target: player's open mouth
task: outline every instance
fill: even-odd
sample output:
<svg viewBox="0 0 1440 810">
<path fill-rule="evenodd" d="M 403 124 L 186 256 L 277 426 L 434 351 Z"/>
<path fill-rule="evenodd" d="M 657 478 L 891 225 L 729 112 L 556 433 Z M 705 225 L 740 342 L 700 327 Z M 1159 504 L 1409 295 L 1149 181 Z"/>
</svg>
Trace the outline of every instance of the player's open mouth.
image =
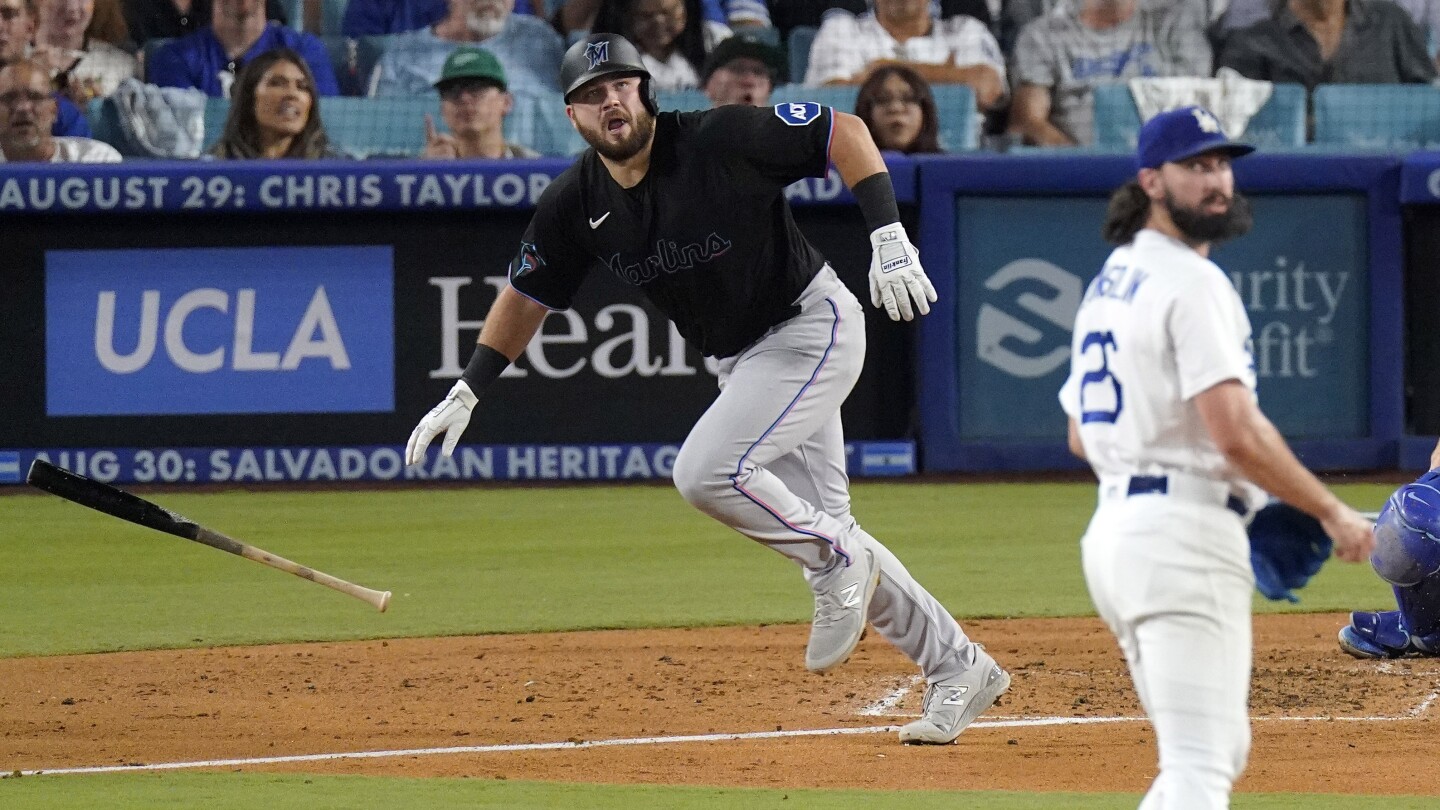
<svg viewBox="0 0 1440 810">
<path fill-rule="evenodd" d="M 607 132 L 613 134 L 619 133 L 628 123 L 625 119 L 616 117 L 606 122 L 605 127 Z"/>
</svg>

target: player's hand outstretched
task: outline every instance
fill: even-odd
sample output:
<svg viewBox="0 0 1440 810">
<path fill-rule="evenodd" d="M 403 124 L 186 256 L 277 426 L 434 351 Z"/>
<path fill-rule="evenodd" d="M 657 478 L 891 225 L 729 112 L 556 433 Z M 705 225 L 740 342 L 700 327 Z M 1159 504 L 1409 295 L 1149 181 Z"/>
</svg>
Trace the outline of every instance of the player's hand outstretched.
<svg viewBox="0 0 1440 810">
<path fill-rule="evenodd" d="M 892 320 L 913 320 L 916 310 L 921 315 L 929 314 L 929 304 L 937 300 L 936 291 L 921 266 L 917 250 L 910 241 L 902 225 L 896 223 L 877 229 L 871 234 L 872 256 L 869 279 L 872 304 L 877 307 L 883 307 Z"/>
<path fill-rule="evenodd" d="M 452 388 L 445 398 L 424 417 L 412 432 L 406 445 L 405 465 L 413 465 L 423 461 L 429 445 L 436 436 L 443 432 L 445 436 L 441 452 L 444 457 L 450 457 L 468 423 L 477 398 L 465 381 L 459 380 Z"/>
<path fill-rule="evenodd" d="M 1334 542 L 1334 552 L 1336 557 L 1347 562 L 1360 562 L 1368 559 L 1374 547 L 1373 524 L 1348 506 L 1342 505 L 1321 521 L 1322 527 Z"/>
</svg>

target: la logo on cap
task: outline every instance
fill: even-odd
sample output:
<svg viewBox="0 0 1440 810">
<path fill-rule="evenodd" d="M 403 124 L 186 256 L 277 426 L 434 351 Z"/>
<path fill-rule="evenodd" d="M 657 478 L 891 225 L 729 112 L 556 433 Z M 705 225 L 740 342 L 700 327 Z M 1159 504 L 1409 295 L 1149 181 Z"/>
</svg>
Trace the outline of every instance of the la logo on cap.
<svg viewBox="0 0 1440 810">
<path fill-rule="evenodd" d="M 1219 122 L 1212 114 L 1201 108 L 1196 108 L 1191 111 L 1201 131 L 1208 133 L 1219 133 L 1221 129 Z"/>
</svg>

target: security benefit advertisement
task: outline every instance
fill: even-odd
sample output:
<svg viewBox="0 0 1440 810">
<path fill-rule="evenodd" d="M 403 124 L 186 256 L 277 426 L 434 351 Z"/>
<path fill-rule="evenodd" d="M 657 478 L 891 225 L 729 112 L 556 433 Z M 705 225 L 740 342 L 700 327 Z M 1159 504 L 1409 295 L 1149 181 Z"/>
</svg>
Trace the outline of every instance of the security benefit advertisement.
<svg viewBox="0 0 1440 810">
<path fill-rule="evenodd" d="M 961 197 L 957 202 L 958 327 L 959 433 L 964 441 L 1063 441 L 1064 419 L 1056 395 L 1068 372 L 1073 317 L 1085 294 L 1126 295 L 1126 290 L 1090 286 L 1112 248 L 1099 235 L 1107 200 L 1097 197 Z M 1252 195 L 1255 228 L 1247 235 L 1217 248 L 1211 255 L 1238 291 L 1252 323 L 1251 353 L 1257 373 L 1260 404 L 1282 432 L 1291 439 L 1361 437 L 1367 434 L 1367 203 L 1364 195 Z"/>
</svg>

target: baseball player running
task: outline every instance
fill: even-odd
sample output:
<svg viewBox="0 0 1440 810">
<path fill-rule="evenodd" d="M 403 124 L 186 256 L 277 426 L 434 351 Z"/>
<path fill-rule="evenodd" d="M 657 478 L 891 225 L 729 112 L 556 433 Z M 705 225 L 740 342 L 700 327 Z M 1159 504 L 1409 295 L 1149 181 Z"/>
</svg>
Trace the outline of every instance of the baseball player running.
<svg viewBox="0 0 1440 810">
<path fill-rule="evenodd" d="M 1098 505 L 1081 543 L 1084 573 L 1093 603 L 1116 637 L 1158 741 L 1160 771 L 1140 805 L 1143 810 L 1228 807 L 1231 788 L 1245 766 L 1250 740 L 1247 703 L 1251 661 L 1251 571 L 1244 519 L 1265 501 L 1264 489 L 1319 520 L 1343 560 L 1360 561 L 1371 547 L 1370 525 L 1305 470 L 1257 405 L 1250 325 L 1240 298 L 1224 273 L 1207 258 L 1211 244 L 1249 230 L 1249 205 L 1234 189 L 1231 160 L 1253 149 L 1227 140 L 1214 116 L 1198 106 L 1161 113 L 1143 125 L 1138 139 L 1138 176 L 1113 195 L 1102 233 L 1118 246 L 1089 286 L 1075 320 L 1070 375 L 1060 391 L 1072 452 L 1089 461 L 1099 480 Z"/>
<path fill-rule="evenodd" d="M 443 454 L 451 454 L 480 395 L 523 350 L 550 311 L 567 308 L 586 274 L 600 267 L 639 287 L 701 353 L 720 359 L 720 394 L 687 436 L 673 467 L 674 484 L 692 506 L 798 563 L 815 594 L 815 613 L 804 660 L 811 671 L 825 672 L 845 662 L 857 644 L 867 621 L 920 667 L 928 681 L 922 717 L 899 730 L 902 742 L 949 744 L 1009 686 L 1010 677 L 851 515 L 839 408 L 860 374 L 865 347 L 862 307 L 796 226 L 782 191 L 801 177 L 823 176 L 832 161 L 859 204 L 871 233 L 870 297 L 895 320 L 926 314 L 936 295 L 902 226 L 886 166 L 861 119 L 808 102 L 759 108 L 737 105 L 696 113 L 657 112 L 652 80 L 633 44 L 618 35 L 596 33 L 570 47 L 560 67 L 568 117 L 591 147 L 544 192 L 510 267 L 510 285 L 499 294 L 486 319 L 471 364 L 443 401 L 419 422 L 407 445 L 407 464 L 420 463 L 432 438 L 444 432 Z"/>
<path fill-rule="evenodd" d="M 1378 516 L 1374 531 L 1376 544 L 1370 562 L 1378 575 L 1392 585 L 1398 609 L 1378 612 L 1356 611 L 1351 614 L 1351 622 L 1339 631 L 1340 648 L 1358 658 L 1373 659 L 1440 656 L 1440 444 L 1436 445 L 1430 460 L 1430 469 L 1416 481 L 1401 487 L 1390 497 Z"/>
</svg>

